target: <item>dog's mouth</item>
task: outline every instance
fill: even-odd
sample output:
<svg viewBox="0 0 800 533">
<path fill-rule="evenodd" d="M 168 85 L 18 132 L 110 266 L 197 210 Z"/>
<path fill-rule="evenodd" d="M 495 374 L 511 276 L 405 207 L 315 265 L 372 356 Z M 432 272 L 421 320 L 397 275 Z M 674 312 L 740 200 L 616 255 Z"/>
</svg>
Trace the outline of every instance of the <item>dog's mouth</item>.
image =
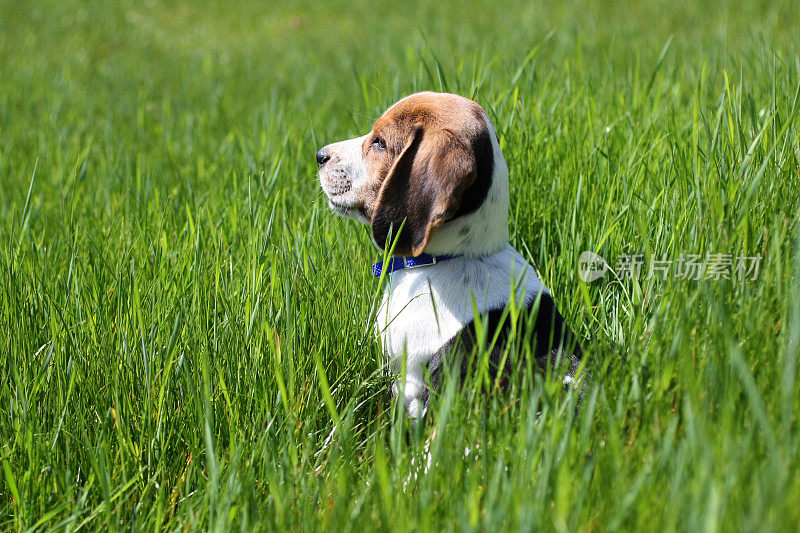
<svg viewBox="0 0 800 533">
<path fill-rule="evenodd" d="M 329 199 L 329 207 L 338 214 L 346 216 L 352 212 L 355 208 L 347 204 L 338 202 L 332 199 Z"/>
<path fill-rule="evenodd" d="M 330 198 L 328 203 L 330 208 L 339 215 L 344 217 L 357 219 L 363 222 L 367 222 L 368 218 L 364 209 L 363 206 L 353 205 L 348 203 L 337 201 L 334 199 Z"/>
<path fill-rule="evenodd" d="M 359 208 L 356 206 L 350 205 L 346 203 L 336 201 L 332 199 L 329 199 L 329 207 L 337 213 L 343 216 L 351 216 L 357 212 Z"/>
</svg>

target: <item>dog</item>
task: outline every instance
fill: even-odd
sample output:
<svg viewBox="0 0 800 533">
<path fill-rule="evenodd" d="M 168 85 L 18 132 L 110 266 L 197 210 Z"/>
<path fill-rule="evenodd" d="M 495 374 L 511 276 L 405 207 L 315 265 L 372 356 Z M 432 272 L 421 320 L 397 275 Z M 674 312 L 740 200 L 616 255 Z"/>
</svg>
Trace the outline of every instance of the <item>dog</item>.
<svg viewBox="0 0 800 533">
<path fill-rule="evenodd" d="M 479 104 L 455 94 L 423 92 L 405 97 L 390 107 L 375 123 L 367 135 L 327 145 L 316 153 L 320 184 L 334 213 L 369 224 L 374 243 L 380 250 L 391 249 L 392 259 L 373 265 L 373 275 L 389 277 L 376 320 L 376 330 L 390 367 L 397 376 L 391 390 L 401 395 L 409 417 L 422 418 L 446 368 L 455 368 L 463 381 L 469 374 L 479 337 L 488 345 L 491 375 L 499 386 L 506 386 L 508 376 L 520 367 L 506 346 L 515 339 L 526 339 L 538 366 L 545 370 L 564 372 L 563 385 L 577 387 L 576 376 L 582 357 L 581 348 L 536 272 L 509 243 L 508 217 L 509 199 L 509 171 L 491 120 Z M 507 309 L 512 300 L 524 311 L 516 329 Z"/>
</svg>

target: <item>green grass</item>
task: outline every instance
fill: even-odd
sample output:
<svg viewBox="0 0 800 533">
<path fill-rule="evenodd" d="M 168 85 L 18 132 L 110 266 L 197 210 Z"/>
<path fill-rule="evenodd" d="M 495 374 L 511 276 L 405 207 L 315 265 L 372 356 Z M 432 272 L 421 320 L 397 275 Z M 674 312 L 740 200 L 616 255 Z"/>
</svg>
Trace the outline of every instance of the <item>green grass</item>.
<svg viewBox="0 0 800 533">
<path fill-rule="evenodd" d="M 159 529 L 369 530 L 378 529 L 792 531 L 800 521 L 800 398 L 797 367 L 800 342 L 800 38 L 796 2 L 536 2 L 517 7 L 506 0 L 386 4 L 331 1 L 270 6 L 253 2 L 1 2 L 0 15 L 0 530 Z M 448 387 L 435 404 L 435 423 L 420 428 L 404 420 L 391 397 L 369 321 L 380 289 L 368 272 L 376 255 L 363 228 L 329 213 L 316 181 L 315 148 L 365 131 L 388 103 L 422 88 L 457 92 L 481 102 L 494 121 L 511 171 L 511 241 L 536 267 L 585 343 L 593 384 L 575 417 L 572 401 L 553 381 L 525 373 L 510 394 L 482 396 Z M 758 280 L 624 279 L 584 284 L 577 275 L 578 255 L 594 249 L 612 262 L 623 253 L 678 259 L 682 253 L 763 256 Z M 425 441 L 436 427 L 430 470 L 420 471 Z"/>
</svg>

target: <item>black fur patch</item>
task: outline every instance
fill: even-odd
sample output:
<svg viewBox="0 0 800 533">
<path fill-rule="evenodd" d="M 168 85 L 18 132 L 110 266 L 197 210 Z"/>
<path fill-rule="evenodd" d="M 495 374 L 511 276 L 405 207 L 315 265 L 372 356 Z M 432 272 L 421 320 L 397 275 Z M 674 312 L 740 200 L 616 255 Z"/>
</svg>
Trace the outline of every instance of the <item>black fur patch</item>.
<svg viewBox="0 0 800 533">
<path fill-rule="evenodd" d="M 546 372 L 548 366 L 555 371 L 561 369 L 565 376 L 574 376 L 582 359 L 582 351 L 575 337 L 558 311 L 550 295 L 542 293 L 540 298 L 534 300 L 520 316 L 517 326 L 519 331 L 515 338 L 530 345 L 532 354 L 538 367 Z M 436 391 L 446 367 L 452 368 L 459 374 L 462 385 L 472 370 L 474 356 L 478 342 L 475 323 L 471 321 L 432 357 L 427 367 L 429 382 L 422 396 L 424 410 L 428 409 L 431 391 Z M 507 377 L 513 372 L 514 367 L 525 368 L 525 362 L 505 354 L 513 330 L 510 316 L 503 317 L 503 309 L 493 309 L 483 315 L 486 332 L 486 342 L 490 343 L 497 333 L 497 339 L 489 355 L 489 373 L 493 382 L 501 374 L 500 387 L 505 388 L 508 382 Z M 523 350 L 518 349 L 513 352 L 523 354 Z"/>
<path fill-rule="evenodd" d="M 470 214 L 478 209 L 485 200 L 492 183 L 494 166 L 494 157 L 490 131 L 482 127 L 480 131 L 472 140 L 472 148 L 476 165 L 476 179 L 463 195 L 460 206 L 453 219 Z M 476 113 L 479 120 L 483 121 L 482 115 Z"/>
</svg>

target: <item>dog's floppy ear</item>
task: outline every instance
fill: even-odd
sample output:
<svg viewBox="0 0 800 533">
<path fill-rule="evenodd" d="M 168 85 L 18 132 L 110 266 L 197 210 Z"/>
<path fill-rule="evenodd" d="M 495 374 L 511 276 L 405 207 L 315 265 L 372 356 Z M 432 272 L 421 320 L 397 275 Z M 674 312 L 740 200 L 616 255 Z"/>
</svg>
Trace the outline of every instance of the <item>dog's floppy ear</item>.
<svg viewBox="0 0 800 533">
<path fill-rule="evenodd" d="M 420 255 L 428 243 L 434 229 L 453 217 L 458 210 L 464 193 L 476 180 L 476 163 L 473 151 L 458 139 L 452 131 L 445 129 L 427 131 L 420 125 L 415 125 L 405 146 L 381 186 L 371 225 L 374 241 L 383 248 L 391 231 L 393 240 L 405 220 L 394 250 L 395 255 Z"/>
</svg>

